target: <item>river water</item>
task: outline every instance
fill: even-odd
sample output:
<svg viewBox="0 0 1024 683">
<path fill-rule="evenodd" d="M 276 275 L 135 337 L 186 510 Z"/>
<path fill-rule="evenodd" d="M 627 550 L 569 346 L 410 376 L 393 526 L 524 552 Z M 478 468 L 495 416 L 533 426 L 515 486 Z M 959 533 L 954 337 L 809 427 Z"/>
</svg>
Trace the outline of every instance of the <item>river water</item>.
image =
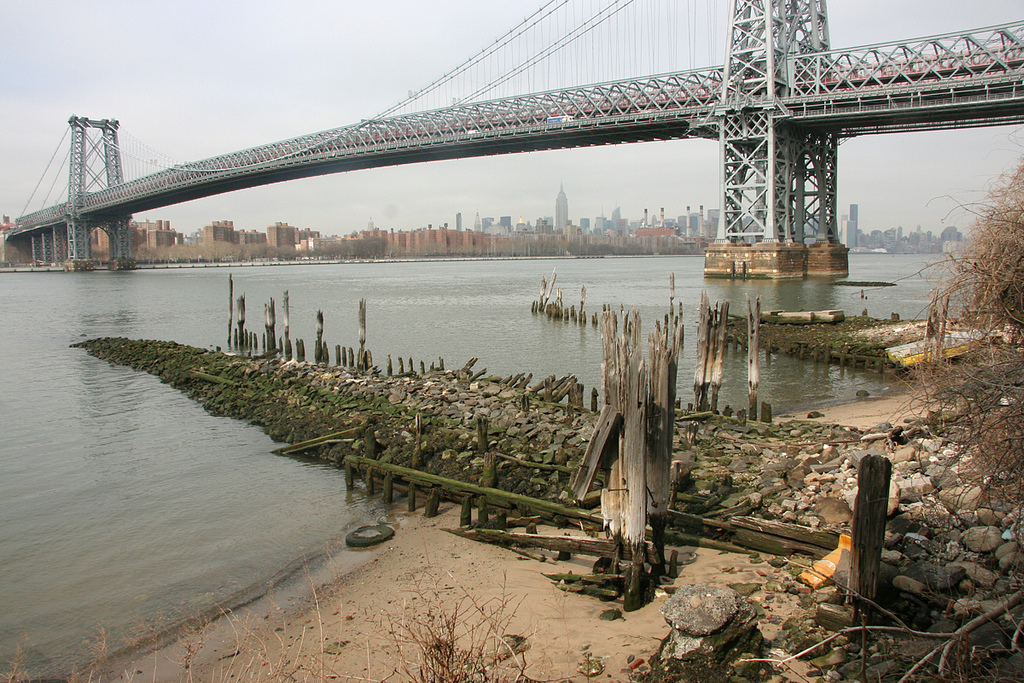
<svg viewBox="0 0 1024 683">
<path fill-rule="evenodd" d="M 669 275 L 675 273 L 675 302 L 682 302 L 686 327 L 677 391 L 684 403 L 691 397 L 697 303 L 702 289 L 714 300 L 730 300 L 733 313 L 746 313 L 745 295 L 761 295 L 763 309 L 844 309 L 850 314 L 923 318 L 933 283 L 920 272 L 925 260 L 919 256 L 851 255 L 850 280 L 897 281 L 899 286 L 865 290 L 812 281 L 704 281 L 700 257 L 411 262 L 149 270 L 126 272 L 0 274 L 0 346 L 3 350 L 0 404 L 0 662 L 8 662 L 19 647 L 29 668 L 38 675 L 58 673 L 88 656 L 89 644 L 101 627 L 115 646 L 143 624 L 150 630 L 260 592 L 297 563 L 336 548 L 349 528 L 381 516 L 380 504 L 346 488 L 342 471 L 322 464 L 270 454 L 275 445 L 258 427 L 214 416 L 151 376 L 98 360 L 69 345 L 83 338 L 110 336 L 172 340 L 206 348 L 227 345 L 228 273 L 234 277 L 236 295 L 247 294 L 249 329 L 262 329 L 263 303 L 276 298 L 280 335 L 283 291 L 290 291 L 292 338 L 315 338 L 315 312 L 323 309 L 328 345 L 358 346 L 358 301 L 367 299 L 367 345 L 381 367 L 388 354 L 430 363 L 441 355 L 450 370 L 475 355 L 490 374 L 577 375 L 588 389 L 599 383 L 601 343 L 597 328 L 555 323 L 529 313 L 543 277 L 555 270 L 565 303 L 578 302 L 581 284 L 586 286 L 586 308 L 592 312 L 605 303 L 639 309 L 646 331 L 669 309 Z M 776 357 L 761 373 L 761 397 L 780 411 L 852 399 L 860 388 L 876 394 L 889 390 L 892 379 Z M 721 402 L 746 405 L 745 353 L 729 354 Z"/>
</svg>

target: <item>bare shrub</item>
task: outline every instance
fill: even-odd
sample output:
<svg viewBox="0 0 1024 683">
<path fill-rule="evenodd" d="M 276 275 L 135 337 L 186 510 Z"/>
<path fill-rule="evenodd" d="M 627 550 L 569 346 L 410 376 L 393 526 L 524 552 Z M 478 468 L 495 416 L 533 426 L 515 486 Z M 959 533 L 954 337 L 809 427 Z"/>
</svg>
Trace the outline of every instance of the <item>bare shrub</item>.
<svg viewBox="0 0 1024 683">
<path fill-rule="evenodd" d="M 958 451 L 961 480 L 982 487 L 993 499 L 1015 505 L 1019 514 L 1024 498 L 1024 327 L 1024 159 L 996 183 L 984 203 L 977 207 L 969 245 L 963 253 L 950 259 L 950 273 L 937 300 L 948 299 L 953 311 L 959 311 L 961 324 L 986 333 L 988 342 L 958 362 L 939 361 L 922 370 L 919 376 L 937 404 L 945 426 Z"/>
<path fill-rule="evenodd" d="M 525 681 L 526 663 L 522 653 L 525 648 L 526 638 L 508 632 L 517 607 L 508 595 L 482 602 L 460 585 L 458 597 L 453 601 L 444 599 L 440 587 L 420 591 L 416 600 L 406 603 L 401 614 L 391 618 L 389 633 L 398 651 L 399 667 L 405 679 L 417 683 L 480 683 Z"/>
</svg>

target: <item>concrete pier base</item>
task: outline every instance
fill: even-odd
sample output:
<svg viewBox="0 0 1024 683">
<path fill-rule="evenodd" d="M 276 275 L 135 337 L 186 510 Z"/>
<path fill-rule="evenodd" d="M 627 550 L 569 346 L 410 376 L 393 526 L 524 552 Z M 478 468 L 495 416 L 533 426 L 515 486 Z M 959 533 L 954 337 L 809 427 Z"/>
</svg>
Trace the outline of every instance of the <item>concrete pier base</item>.
<svg viewBox="0 0 1024 683">
<path fill-rule="evenodd" d="M 112 271 L 131 270 L 135 269 L 135 262 L 131 259 L 113 259 L 108 262 L 108 269 Z"/>
<path fill-rule="evenodd" d="M 823 242 L 810 245 L 807 249 L 807 268 L 806 273 L 808 277 L 847 278 L 849 273 L 849 263 L 848 258 L 849 248 L 842 244 Z"/>
<path fill-rule="evenodd" d="M 70 259 L 65 261 L 63 265 L 65 271 L 73 272 L 86 271 L 91 271 L 95 269 L 95 262 L 89 259 Z"/>
<path fill-rule="evenodd" d="M 793 243 L 761 242 L 752 245 L 727 242 L 717 242 L 710 245 L 705 253 L 704 274 L 706 278 L 751 279 L 801 279 L 805 277 L 835 277 L 840 278 L 848 276 L 848 248 L 840 244 L 822 243 L 806 246 Z"/>
</svg>

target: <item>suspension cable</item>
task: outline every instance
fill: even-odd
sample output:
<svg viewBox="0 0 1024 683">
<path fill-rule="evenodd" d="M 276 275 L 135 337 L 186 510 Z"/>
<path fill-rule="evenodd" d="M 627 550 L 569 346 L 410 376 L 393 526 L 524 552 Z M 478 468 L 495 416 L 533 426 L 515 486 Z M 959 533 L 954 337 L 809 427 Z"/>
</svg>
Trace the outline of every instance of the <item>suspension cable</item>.
<svg viewBox="0 0 1024 683">
<path fill-rule="evenodd" d="M 451 81 L 495 52 L 509 45 L 514 40 L 558 10 L 572 0 L 549 0 L 546 4 L 527 17 L 515 27 L 489 45 L 479 51 L 454 69 L 445 74 L 424 88 L 412 94 L 408 97 L 379 114 L 376 118 L 383 118 L 389 116 L 415 100 L 438 89 Z M 537 17 L 543 12 L 543 16 Z M 557 4 L 554 8 L 550 6 Z"/>
<path fill-rule="evenodd" d="M 61 175 L 60 171 L 64 169 L 66 163 L 69 159 L 70 155 L 70 146 L 65 155 L 58 172 L 54 174 L 54 178 L 48 191 L 43 200 L 42 204 L 44 207 L 48 205 L 50 196 L 53 191 L 55 186 Z M 58 195 L 58 200 L 63 194 L 64 190 L 62 190 L 61 195 Z M 23 211 L 23 215 L 25 215 Z"/>
<path fill-rule="evenodd" d="M 59 152 L 68 134 L 70 127 L 66 128 L 62 137 L 49 161 L 32 193 L 26 203 L 21 215 L 26 215 L 28 207 L 34 197 L 35 193 L 38 189 L 58 152 Z M 68 154 L 71 152 L 68 149 Z"/>
<path fill-rule="evenodd" d="M 459 100 L 456 104 L 462 104 L 505 83 L 553 53 L 568 45 L 573 43 L 627 7 L 634 0 L 625 0 L 625 4 L 616 8 L 607 15 L 611 7 L 618 4 L 624 0 L 614 0 L 611 4 L 602 9 L 599 13 L 571 31 L 521 64 L 489 84 L 485 85 Z"/>
</svg>

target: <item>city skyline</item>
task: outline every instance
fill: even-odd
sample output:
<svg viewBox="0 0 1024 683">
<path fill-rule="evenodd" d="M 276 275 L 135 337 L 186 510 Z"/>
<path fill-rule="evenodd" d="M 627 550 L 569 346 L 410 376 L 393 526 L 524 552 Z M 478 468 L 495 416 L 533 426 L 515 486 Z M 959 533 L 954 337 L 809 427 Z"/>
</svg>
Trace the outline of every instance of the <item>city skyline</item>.
<svg viewBox="0 0 1024 683">
<path fill-rule="evenodd" d="M 344 9 L 320 2 L 299 2 L 283 21 L 272 2 L 228 3 L 215 7 L 186 0 L 172 13 L 152 2 L 126 6 L 101 0 L 86 13 L 69 16 L 56 1 L 7 6 L 0 10 L 6 29 L 0 107 L 5 125 L 0 128 L 0 213 L 20 216 L 72 114 L 119 118 L 123 130 L 156 149 L 188 161 L 348 123 L 373 115 L 441 74 L 516 24 L 524 11 L 517 3 L 489 3 L 486 8 L 465 0 L 441 0 L 429 9 L 412 2 Z M 301 180 L 231 193 L 136 214 L 136 220 L 169 220 L 178 225 L 202 225 L 220 216 L 252 229 L 279 219 L 332 234 L 347 234 L 369 223 L 406 230 L 455 222 L 457 216 L 550 216 L 552 188 L 566 181 L 573 221 L 607 215 L 617 206 L 632 218 L 665 207 L 668 215 L 680 215 L 686 206 L 719 207 L 718 143 L 704 140 L 683 140 L 542 152 L 391 167 Z M 839 207 L 861 204 L 861 230 L 924 226 L 937 231 L 952 223 L 966 228 L 964 206 L 981 199 L 986 186 L 1022 155 L 1015 127 L 996 128 L 877 136 L 845 140 L 839 149 Z M 982 26 L 1020 19 L 1017 1 L 997 0 L 973 7 L 949 0 L 928 3 L 834 0 L 829 5 L 832 46 L 845 47 Z M 85 39 L 99 31 L 130 32 L 138 26 L 152 27 L 148 39 L 119 48 L 110 41 Z M 723 56 L 708 53 L 706 64 L 719 64 Z M 213 62 L 206 47 L 221 45 Z M 44 186 L 28 209 L 39 208 Z M 286 38 L 307 29 L 302 42 Z M 451 16 L 460 17 L 460 29 L 451 29 Z M 98 64 L 119 64 L 117 69 L 94 68 Z"/>
</svg>

